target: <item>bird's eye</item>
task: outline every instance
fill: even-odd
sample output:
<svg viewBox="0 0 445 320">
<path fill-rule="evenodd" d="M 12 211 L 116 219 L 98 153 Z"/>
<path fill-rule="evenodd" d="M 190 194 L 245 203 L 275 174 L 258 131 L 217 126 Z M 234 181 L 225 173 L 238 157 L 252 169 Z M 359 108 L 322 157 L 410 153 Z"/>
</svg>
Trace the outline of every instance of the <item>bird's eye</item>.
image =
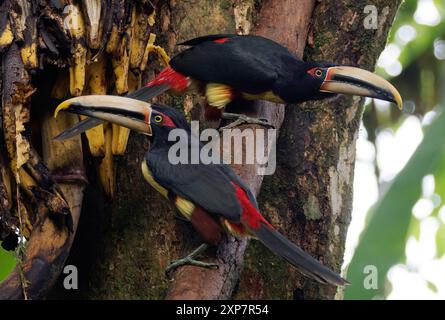
<svg viewBox="0 0 445 320">
<path fill-rule="evenodd" d="M 157 123 L 161 123 L 163 119 L 162 116 L 158 115 L 157 114 L 154 118 L 155 122 Z"/>
<path fill-rule="evenodd" d="M 316 69 L 314 73 L 316 75 L 314 76 L 321 77 L 323 75 L 323 71 L 320 69 Z"/>
</svg>

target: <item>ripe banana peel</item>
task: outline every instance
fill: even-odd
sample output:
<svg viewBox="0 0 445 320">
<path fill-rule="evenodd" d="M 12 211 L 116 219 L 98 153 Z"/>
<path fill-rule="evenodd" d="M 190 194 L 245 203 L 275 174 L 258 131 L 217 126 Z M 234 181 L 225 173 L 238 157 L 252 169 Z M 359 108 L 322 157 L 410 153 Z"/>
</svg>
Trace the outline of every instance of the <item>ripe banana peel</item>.
<svg viewBox="0 0 445 320">
<path fill-rule="evenodd" d="M 84 15 L 86 22 L 87 35 L 88 45 L 91 49 L 98 49 L 101 45 L 102 40 L 103 24 L 103 18 L 104 12 L 106 8 L 106 3 L 102 0 L 82 0 L 82 6 Z"/>
<path fill-rule="evenodd" d="M 107 92 L 106 69 L 106 59 L 104 55 L 100 55 L 97 60 L 89 65 L 87 69 L 88 88 L 90 94 L 105 95 Z M 91 154 L 95 157 L 103 157 L 105 154 L 105 144 L 104 129 L 102 124 L 85 132 L 88 142 Z M 87 117 L 81 116 L 81 121 Z"/>
<path fill-rule="evenodd" d="M 158 58 L 162 61 L 165 66 L 169 66 L 170 58 L 163 48 L 157 45 L 154 45 L 156 39 L 156 35 L 154 33 L 150 33 L 149 39 L 146 46 L 143 59 L 140 67 L 141 71 L 144 71 L 146 67 L 148 60 L 149 55 L 153 52 L 157 54 Z"/>
<path fill-rule="evenodd" d="M 130 59 L 131 51 L 132 47 L 130 41 L 132 38 L 133 31 L 137 16 L 136 13 L 136 8 L 134 5 L 131 10 L 131 18 L 130 22 L 126 25 L 125 30 L 125 34 L 121 39 L 116 52 L 113 56 L 112 61 L 113 68 L 116 80 L 115 87 L 117 94 L 123 94 L 128 92 L 128 74 L 130 67 Z"/>
<path fill-rule="evenodd" d="M 20 54 L 25 68 L 30 69 L 36 69 L 39 63 L 37 53 L 37 17 L 31 13 L 35 10 L 36 3 L 25 0 L 17 0 L 11 8 L 10 13 L 12 24 L 12 26 L 9 26 L 14 34 L 15 38 L 20 41 Z M 9 33 L 7 29 L 8 25 L 6 25 L 6 40 L 9 41 Z"/>
<path fill-rule="evenodd" d="M 113 13 L 112 19 L 113 23 L 112 26 L 106 47 L 106 52 L 111 55 L 114 55 L 117 51 L 122 37 L 125 31 L 128 20 L 128 16 L 132 16 L 126 14 L 127 9 L 126 5 L 125 0 L 113 0 L 112 3 L 111 9 Z"/>
<path fill-rule="evenodd" d="M 150 20 L 149 15 L 143 12 L 138 12 L 138 13 L 134 10 L 135 14 L 132 18 L 133 22 L 132 23 L 132 34 L 130 42 L 130 69 L 139 69 L 141 65 L 143 59 L 147 41 L 147 35 L 149 34 L 150 24 Z"/>
<path fill-rule="evenodd" d="M 113 124 L 112 127 L 112 155 L 122 155 L 125 153 L 130 133 L 130 129 Z M 129 71 L 128 78 L 128 82 L 129 92 L 135 91 L 140 85 L 140 79 L 131 71 Z"/>
<path fill-rule="evenodd" d="M 108 54 L 112 54 L 117 50 L 119 42 L 120 37 L 119 33 L 119 29 L 117 25 L 113 25 L 106 47 L 106 51 Z"/>
<path fill-rule="evenodd" d="M 81 95 L 85 85 L 86 59 L 87 53 L 87 49 L 85 45 L 85 27 L 81 11 L 78 5 L 74 4 L 69 5 L 71 6 L 67 6 L 66 15 L 64 22 L 69 35 L 71 36 L 72 42 L 72 61 L 69 69 L 70 75 L 70 95 L 77 96 Z"/>
<path fill-rule="evenodd" d="M 6 14 L 1 17 L 0 18 L 0 52 L 1 52 L 13 42 L 14 36 L 11 30 L 11 26 L 7 16 Z"/>
<path fill-rule="evenodd" d="M 42 141 L 43 157 L 45 161 L 45 165 L 43 165 L 43 160 L 32 152 L 29 167 L 40 168 L 44 166 L 45 169 L 40 169 L 37 174 L 33 174 L 40 186 L 47 184 L 50 191 L 49 195 L 44 193 L 50 212 L 62 212 L 70 210 L 72 219 L 71 224 L 73 228 L 77 225 L 83 198 L 83 190 L 85 186 L 86 180 L 83 163 L 83 154 L 82 150 L 81 137 L 79 136 L 62 143 L 51 139 L 62 131 L 78 122 L 78 117 L 74 115 L 64 114 L 55 119 L 48 112 L 44 118 L 42 124 Z"/>
</svg>

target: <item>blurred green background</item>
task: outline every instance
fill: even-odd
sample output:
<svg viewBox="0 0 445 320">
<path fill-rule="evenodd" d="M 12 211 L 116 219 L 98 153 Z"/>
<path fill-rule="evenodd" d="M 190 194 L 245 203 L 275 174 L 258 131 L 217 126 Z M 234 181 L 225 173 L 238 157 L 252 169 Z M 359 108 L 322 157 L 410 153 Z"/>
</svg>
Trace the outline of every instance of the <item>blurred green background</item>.
<svg viewBox="0 0 445 320">
<path fill-rule="evenodd" d="M 445 2 L 441 0 L 405 0 L 398 13 L 386 48 L 379 58 L 376 71 L 390 80 L 399 90 L 405 102 L 405 112 L 401 113 L 385 102 L 368 100 L 359 139 L 357 145 L 357 158 L 354 191 L 354 205 L 352 222 L 349 230 L 344 264 L 348 280 L 353 284 L 345 289 L 345 299 L 445 299 L 445 114 L 443 110 L 445 106 Z M 366 276 L 371 274 L 365 271 L 365 266 L 371 266 L 377 272 L 372 274 L 373 280 Z"/>
<path fill-rule="evenodd" d="M 6 277 L 12 270 L 15 264 L 15 257 L 14 252 L 6 251 L 1 247 L 0 248 L 0 281 Z"/>
<path fill-rule="evenodd" d="M 368 99 L 357 147 L 357 160 L 354 187 L 354 206 L 352 223 L 349 230 L 344 264 L 348 280 L 353 284 L 345 289 L 345 299 L 445 299 L 445 115 L 443 111 L 445 104 L 445 0 L 405 0 L 399 11 L 386 48 L 378 61 L 377 72 L 391 80 L 401 93 L 405 101 L 405 112 L 401 113 L 387 103 Z M 14 254 L 0 249 L 0 280 L 7 276 L 14 266 Z M 364 272 L 366 266 L 374 266 L 377 273 L 371 281 Z M 374 284 L 368 290 L 363 282 L 370 281 Z"/>
</svg>

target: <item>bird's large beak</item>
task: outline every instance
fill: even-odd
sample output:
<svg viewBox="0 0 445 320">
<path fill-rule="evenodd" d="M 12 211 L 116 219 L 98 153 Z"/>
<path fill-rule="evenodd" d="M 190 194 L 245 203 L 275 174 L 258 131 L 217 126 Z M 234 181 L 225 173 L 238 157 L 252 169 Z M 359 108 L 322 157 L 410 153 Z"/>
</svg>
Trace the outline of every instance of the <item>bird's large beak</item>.
<svg viewBox="0 0 445 320">
<path fill-rule="evenodd" d="M 348 94 L 369 97 L 389 101 L 395 103 L 401 110 L 403 106 L 403 102 L 400 94 L 394 86 L 386 80 L 375 74 L 359 68 L 344 66 L 329 67 L 327 70 L 325 79 L 320 88 L 321 92 Z"/>
<path fill-rule="evenodd" d="M 150 122 L 152 110 L 151 104 L 141 101 L 119 96 L 103 95 L 91 95 L 89 96 L 82 96 L 69 99 L 61 103 L 56 109 L 54 116 L 56 117 L 60 111 L 66 111 L 72 113 L 83 115 L 110 122 L 150 136 L 152 133 Z"/>
</svg>

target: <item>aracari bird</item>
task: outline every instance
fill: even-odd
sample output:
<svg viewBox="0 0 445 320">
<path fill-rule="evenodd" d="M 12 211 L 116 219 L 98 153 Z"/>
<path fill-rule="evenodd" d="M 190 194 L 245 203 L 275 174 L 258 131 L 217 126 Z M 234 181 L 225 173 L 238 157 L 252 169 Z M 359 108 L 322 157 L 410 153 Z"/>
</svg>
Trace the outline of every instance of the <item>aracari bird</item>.
<svg viewBox="0 0 445 320">
<path fill-rule="evenodd" d="M 384 79 L 368 71 L 359 68 L 323 62 L 302 61 L 287 49 L 274 41 L 258 36 L 225 34 L 227 35 L 210 35 L 197 38 L 179 44 L 191 46 L 171 59 L 170 66 L 162 71 L 144 87 L 126 96 L 145 101 L 166 91 L 176 94 L 181 94 L 197 90 L 205 95 L 206 101 L 205 113 L 208 118 L 213 119 L 221 117 L 231 119 L 236 118 L 236 114 L 223 114 L 225 107 L 235 100 L 266 100 L 278 103 L 292 104 L 331 97 L 336 94 L 347 94 L 377 98 L 395 103 L 402 109 L 402 99 L 397 89 Z M 86 119 L 57 137 L 61 140 L 69 138 L 102 123 L 97 119 Z M 260 120 L 240 115 L 237 124 L 244 122 L 267 124 Z"/>
<path fill-rule="evenodd" d="M 133 130 L 148 135 L 151 141 L 150 149 L 145 155 L 142 165 L 143 175 L 149 184 L 172 203 L 183 216 L 188 219 L 201 236 L 205 243 L 187 257 L 171 264 L 168 269 L 169 271 L 182 264 L 192 264 L 205 267 L 213 267 L 214 265 L 195 260 L 194 257 L 201 253 L 209 245 L 217 245 L 224 231 L 237 235 L 247 235 L 258 239 L 268 248 L 288 261 L 303 274 L 322 283 L 337 285 L 346 285 L 347 281 L 309 255 L 282 235 L 261 215 L 255 198 L 249 188 L 234 172 L 227 164 L 178 163 L 173 165 L 168 156 L 170 147 L 175 143 L 181 143 L 190 156 L 192 146 L 203 145 L 191 139 L 199 139 L 191 134 L 191 129 L 184 116 L 178 111 L 170 107 L 157 104 L 152 104 L 124 97 L 95 95 L 97 96 L 83 96 L 70 99 L 60 104 L 56 110 L 56 115 L 61 110 L 110 122 Z M 176 128 L 183 129 L 189 139 L 177 142 L 168 140 L 169 133 Z"/>
</svg>

